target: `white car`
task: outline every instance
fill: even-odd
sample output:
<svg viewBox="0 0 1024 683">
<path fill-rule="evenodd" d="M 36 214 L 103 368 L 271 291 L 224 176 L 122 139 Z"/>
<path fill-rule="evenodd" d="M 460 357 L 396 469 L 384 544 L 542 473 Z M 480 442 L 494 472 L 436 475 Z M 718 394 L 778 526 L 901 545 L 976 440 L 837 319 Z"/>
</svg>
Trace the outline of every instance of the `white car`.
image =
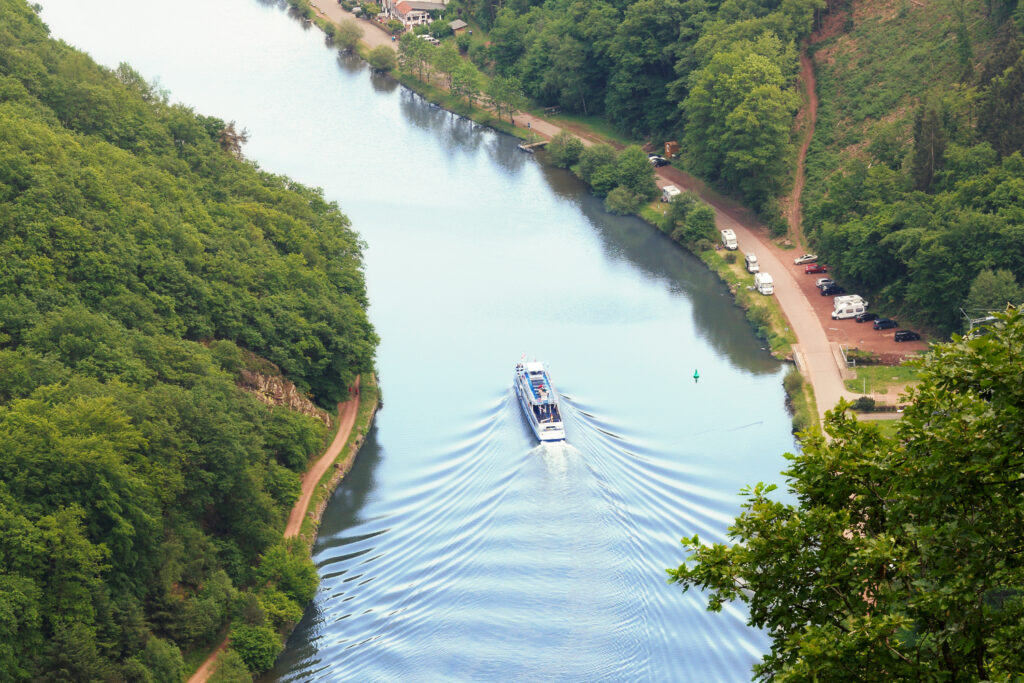
<svg viewBox="0 0 1024 683">
<path fill-rule="evenodd" d="M 816 281 L 816 286 L 819 288 L 830 285 L 835 284 L 833 279 L 825 277 L 827 278 L 821 278 Z"/>
<path fill-rule="evenodd" d="M 804 254 L 794 259 L 794 264 L 797 265 L 812 263 L 818 260 L 817 255 L 813 254 Z"/>
</svg>

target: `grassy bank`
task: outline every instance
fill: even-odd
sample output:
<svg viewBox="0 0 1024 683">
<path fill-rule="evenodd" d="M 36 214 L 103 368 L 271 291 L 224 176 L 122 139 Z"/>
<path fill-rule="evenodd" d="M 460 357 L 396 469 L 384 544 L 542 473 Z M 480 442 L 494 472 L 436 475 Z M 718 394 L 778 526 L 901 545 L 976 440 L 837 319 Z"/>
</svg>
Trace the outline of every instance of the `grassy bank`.
<svg viewBox="0 0 1024 683">
<path fill-rule="evenodd" d="M 746 311 L 746 316 L 758 336 L 766 341 L 773 356 L 783 358 L 790 356 L 792 346 L 797 341 L 795 335 L 789 327 L 780 307 L 773 296 L 764 296 L 753 289 L 754 275 L 747 272 L 737 257 L 738 252 L 709 249 L 698 253 L 699 258 L 727 284 L 738 305 Z"/>
<path fill-rule="evenodd" d="M 918 373 L 916 368 L 905 366 L 863 365 L 856 368 L 856 378 L 844 380 L 845 388 L 850 391 L 861 394 L 892 394 L 892 400 L 896 400 L 899 392 L 909 383 L 916 382 Z"/>
<path fill-rule="evenodd" d="M 812 386 L 804 378 L 796 366 L 791 366 L 784 377 L 783 384 L 787 397 L 787 407 L 790 411 L 792 418 L 792 432 L 798 433 L 817 423 L 818 412 Z"/>
</svg>

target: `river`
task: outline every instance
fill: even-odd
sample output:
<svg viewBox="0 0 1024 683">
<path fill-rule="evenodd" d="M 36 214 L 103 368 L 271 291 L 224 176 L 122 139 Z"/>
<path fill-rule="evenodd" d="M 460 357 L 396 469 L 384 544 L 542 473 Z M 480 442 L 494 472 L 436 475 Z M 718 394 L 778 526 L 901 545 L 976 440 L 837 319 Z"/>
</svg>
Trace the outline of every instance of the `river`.
<svg viewBox="0 0 1024 683">
<path fill-rule="evenodd" d="M 249 0 L 142 3 L 125 0 L 43 0 L 42 16 L 54 34 L 112 67 L 124 60 L 199 112 L 235 121 L 251 133 L 245 154 L 264 168 L 319 187 L 344 210 L 364 239 L 371 316 L 382 340 L 377 358 L 384 404 L 353 469 L 330 501 L 313 554 L 323 583 L 267 680 L 416 680 L 741 681 L 769 644 L 765 634 L 746 626 L 742 604 L 709 615 L 702 594 L 667 585 L 665 570 L 684 559 L 679 537 L 696 533 L 708 541 L 724 541 L 745 484 L 781 480 L 782 453 L 794 449 L 781 381 L 785 368 L 763 349 L 721 283 L 700 262 L 637 219 L 611 216 L 571 174 L 545 166 L 516 148 L 516 140 L 445 112 L 326 46 L 321 32 L 295 20 L 279 4 Z M 545 360 L 564 399 L 568 443 L 538 447 L 518 408 L 511 387 L 513 366 L 523 356 Z"/>
</svg>

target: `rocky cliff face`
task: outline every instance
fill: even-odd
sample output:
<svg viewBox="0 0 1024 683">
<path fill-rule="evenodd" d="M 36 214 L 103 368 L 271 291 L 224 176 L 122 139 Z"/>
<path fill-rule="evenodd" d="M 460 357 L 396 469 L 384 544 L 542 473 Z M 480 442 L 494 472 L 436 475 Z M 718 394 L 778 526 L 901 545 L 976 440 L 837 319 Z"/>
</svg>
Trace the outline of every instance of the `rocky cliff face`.
<svg viewBox="0 0 1024 683">
<path fill-rule="evenodd" d="M 289 381 L 280 376 L 263 374 L 246 369 L 240 371 L 238 386 L 251 393 L 260 401 L 270 406 L 285 406 L 292 410 L 315 418 L 329 426 L 330 421 L 326 412 L 318 408 L 307 398 Z"/>
</svg>

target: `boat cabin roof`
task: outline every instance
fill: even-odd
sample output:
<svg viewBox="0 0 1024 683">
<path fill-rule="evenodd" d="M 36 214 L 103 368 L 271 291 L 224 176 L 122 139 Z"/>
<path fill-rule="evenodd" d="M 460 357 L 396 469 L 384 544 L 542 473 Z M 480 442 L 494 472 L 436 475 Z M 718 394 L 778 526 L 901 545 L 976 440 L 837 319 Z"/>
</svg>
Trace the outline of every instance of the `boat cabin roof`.
<svg viewBox="0 0 1024 683">
<path fill-rule="evenodd" d="M 525 366 L 527 371 L 531 374 L 538 373 L 543 373 L 544 370 L 542 362 L 528 362 Z"/>
</svg>

